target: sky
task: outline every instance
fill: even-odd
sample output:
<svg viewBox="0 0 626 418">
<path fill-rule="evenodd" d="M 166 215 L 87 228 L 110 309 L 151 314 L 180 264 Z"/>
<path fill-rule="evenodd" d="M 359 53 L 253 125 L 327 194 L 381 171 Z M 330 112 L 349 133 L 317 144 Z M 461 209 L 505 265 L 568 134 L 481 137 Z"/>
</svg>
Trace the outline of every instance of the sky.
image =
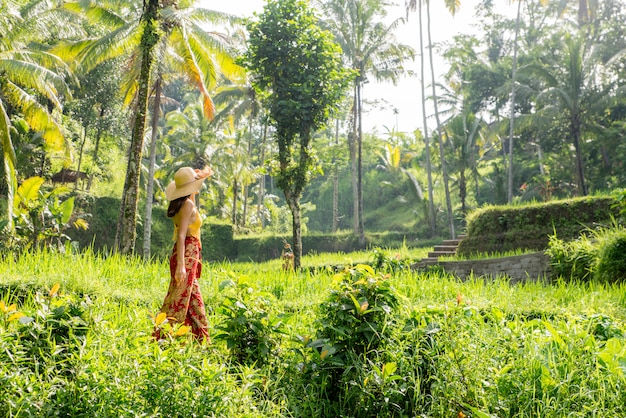
<svg viewBox="0 0 626 418">
<path fill-rule="evenodd" d="M 377 101 L 381 106 L 374 107 L 364 105 L 363 127 L 365 131 L 383 134 L 392 130 L 411 133 L 416 129 L 422 129 L 420 82 L 419 77 L 405 77 L 398 84 L 370 82 L 364 85 L 363 96 L 367 101 Z M 454 34 L 473 32 L 474 9 L 479 0 L 462 0 L 459 12 L 453 17 L 444 7 L 444 0 L 431 2 L 431 29 L 433 44 L 453 39 Z M 200 0 L 197 5 L 207 9 L 225 12 L 244 17 L 251 17 L 254 12 L 262 13 L 265 0 Z M 407 23 L 397 30 L 396 39 L 400 42 L 411 46 L 419 52 L 419 28 L 417 24 L 417 11 L 409 15 Z M 397 5 L 388 10 L 388 18 L 393 19 L 406 16 L 403 0 L 397 0 Z M 435 75 L 439 76 L 447 71 L 447 66 L 439 56 L 435 56 Z M 500 13 L 512 15 L 516 9 L 507 2 L 501 1 Z M 407 63 L 406 67 L 419 75 L 419 57 L 413 62 Z M 428 65 L 425 69 L 425 85 L 431 84 Z"/>
</svg>

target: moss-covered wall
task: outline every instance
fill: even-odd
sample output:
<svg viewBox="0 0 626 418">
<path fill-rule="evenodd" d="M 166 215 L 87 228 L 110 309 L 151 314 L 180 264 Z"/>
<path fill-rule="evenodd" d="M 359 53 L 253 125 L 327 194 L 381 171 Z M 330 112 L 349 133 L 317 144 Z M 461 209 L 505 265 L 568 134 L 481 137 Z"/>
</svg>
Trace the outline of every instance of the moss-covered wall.
<svg viewBox="0 0 626 418">
<path fill-rule="evenodd" d="M 566 240 L 575 239 L 585 228 L 592 228 L 598 224 L 609 224 L 612 216 L 617 217 L 620 211 L 615 206 L 615 199 L 608 196 L 597 196 L 562 200 L 545 203 L 537 203 L 520 206 L 491 206 L 479 209 L 468 215 L 466 236 L 459 245 L 457 253 L 464 256 L 470 256 L 474 254 L 504 252 L 520 249 L 540 251 L 546 249 L 550 235 L 556 233 L 559 238 Z"/>
</svg>

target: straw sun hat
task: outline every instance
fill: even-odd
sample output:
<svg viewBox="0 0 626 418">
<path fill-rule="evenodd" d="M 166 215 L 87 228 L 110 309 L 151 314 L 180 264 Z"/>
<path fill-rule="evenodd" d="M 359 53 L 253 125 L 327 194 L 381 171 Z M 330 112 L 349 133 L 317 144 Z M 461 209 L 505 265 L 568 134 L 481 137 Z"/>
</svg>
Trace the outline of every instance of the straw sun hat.
<svg viewBox="0 0 626 418">
<path fill-rule="evenodd" d="M 199 176 L 193 168 L 189 167 L 182 167 L 175 173 L 173 181 L 166 187 L 165 192 L 167 200 L 170 201 L 186 196 L 190 195 L 195 192 L 198 192 L 207 176 Z"/>
</svg>

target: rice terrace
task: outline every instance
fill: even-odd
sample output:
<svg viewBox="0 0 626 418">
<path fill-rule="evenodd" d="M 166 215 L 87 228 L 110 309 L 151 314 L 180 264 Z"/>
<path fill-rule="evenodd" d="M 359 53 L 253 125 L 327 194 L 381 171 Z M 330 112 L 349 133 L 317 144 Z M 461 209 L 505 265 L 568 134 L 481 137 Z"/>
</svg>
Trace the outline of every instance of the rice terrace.
<svg viewBox="0 0 626 418">
<path fill-rule="evenodd" d="M 251 6 L 244 17 L 223 11 L 227 5 L 207 0 L 81 1 L 2 0 L 0 12 L 0 417 L 439 418 L 626 418 L 626 88 L 626 4 L 623 0 L 498 2 L 478 0 L 392 4 L 378 0 L 240 0 L 231 4 Z M 472 30 L 462 34 L 444 22 L 466 9 L 472 10 Z M 400 97 L 376 96 L 377 86 L 408 85 Z M 405 99 L 412 99 L 411 130 L 399 129 Z"/>
</svg>

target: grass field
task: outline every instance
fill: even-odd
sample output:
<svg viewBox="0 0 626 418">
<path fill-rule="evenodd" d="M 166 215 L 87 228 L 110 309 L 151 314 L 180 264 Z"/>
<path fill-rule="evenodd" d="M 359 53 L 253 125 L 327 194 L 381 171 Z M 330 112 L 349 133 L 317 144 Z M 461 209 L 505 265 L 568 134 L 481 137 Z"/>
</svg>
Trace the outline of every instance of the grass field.
<svg viewBox="0 0 626 418">
<path fill-rule="evenodd" d="M 92 254 L 25 253 L 19 256 L 5 255 L 0 262 L 0 408 L 7 417 L 37 416 L 228 417 L 626 417 L 626 286 L 568 282 L 511 284 L 504 278 L 488 281 L 477 278 L 461 282 L 441 271 L 415 273 L 399 260 L 421 258 L 422 253 L 380 250 L 350 254 L 322 254 L 302 259 L 306 269 L 299 273 L 281 271 L 280 260 L 265 263 L 205 264 L 200 284 L 208 310 L 213 343 L 204 347 L 192 341 L 183 328 L 159 323 L 171 336 L 158 345 L 150 337 L 169 280 L 166 260 L 147 262 L 140 259 Z M 345 271 L 334 272 L 324 266 L 345 266 Z M 377 261 L 377 270 L 357 264 Z"/>
</svg>

